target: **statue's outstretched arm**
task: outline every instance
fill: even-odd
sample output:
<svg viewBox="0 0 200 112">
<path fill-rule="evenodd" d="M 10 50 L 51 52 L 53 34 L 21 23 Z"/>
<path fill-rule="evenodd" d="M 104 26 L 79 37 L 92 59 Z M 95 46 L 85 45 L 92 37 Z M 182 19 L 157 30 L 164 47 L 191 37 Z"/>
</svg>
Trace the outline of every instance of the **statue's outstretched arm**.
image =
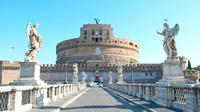
<svg viewBox="0 0 200 112">
<path fill-rule="evenodd" d="M 164 35 L 164 34 L 157 31 L 156 32 L 160 35 Z"/>
</svg>

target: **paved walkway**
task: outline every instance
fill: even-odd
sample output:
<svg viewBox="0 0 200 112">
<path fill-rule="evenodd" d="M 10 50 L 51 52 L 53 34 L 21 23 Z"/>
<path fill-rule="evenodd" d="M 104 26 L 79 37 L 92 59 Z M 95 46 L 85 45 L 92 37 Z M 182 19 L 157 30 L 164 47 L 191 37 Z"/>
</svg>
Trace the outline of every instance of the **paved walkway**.
<svg viewBox="0 0 200 112">
<path fill-rule="evenodd" d="M 92 88 L 90 89 L 80 97 L 74 101 L 74 102 L 67 106 L 63 108 L 61 108 L 61 112 L 147 112 L 147 111 L 140 107 L 134 104 L 129 102 L 118 96 L 102 88 Z"/>
</svg>

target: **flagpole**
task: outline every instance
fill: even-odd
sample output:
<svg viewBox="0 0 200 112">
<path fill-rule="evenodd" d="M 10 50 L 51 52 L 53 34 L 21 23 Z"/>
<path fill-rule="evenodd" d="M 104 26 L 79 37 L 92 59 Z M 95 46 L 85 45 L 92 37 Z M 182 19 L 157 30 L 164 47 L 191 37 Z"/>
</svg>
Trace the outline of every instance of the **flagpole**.
<svg viewBox="0 0 200 112">
<path fill-rule="evenodd" d="M 14 54 L 15 48 L 16 47 L 12 46 L 12 61 L 14 64 Z"/>
</svg>

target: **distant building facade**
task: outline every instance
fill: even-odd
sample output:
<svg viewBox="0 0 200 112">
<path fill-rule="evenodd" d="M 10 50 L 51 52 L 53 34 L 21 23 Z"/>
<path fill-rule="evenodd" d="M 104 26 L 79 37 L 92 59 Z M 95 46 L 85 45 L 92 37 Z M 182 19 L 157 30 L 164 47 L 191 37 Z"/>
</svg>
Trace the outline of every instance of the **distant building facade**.
<svg viewBox="0 0 200 112">
<path fill-rule="evenodd" d="M 19 62 L 15 61 L 16 62 L 11 63 L 8 61 L 0 61 L 0 84 L 9 84 L 10 82 L 14 82 L 13 81 L 18 79 L 20 75 L 20 66 Z"/>
</svg>

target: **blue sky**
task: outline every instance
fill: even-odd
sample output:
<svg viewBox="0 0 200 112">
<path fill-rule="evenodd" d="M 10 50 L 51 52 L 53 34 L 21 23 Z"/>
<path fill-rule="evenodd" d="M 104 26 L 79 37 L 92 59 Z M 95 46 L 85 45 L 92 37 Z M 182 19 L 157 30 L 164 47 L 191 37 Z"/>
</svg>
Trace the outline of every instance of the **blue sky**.
<svg viewBox="0 0 200 112">
<path fill-rule="evenodd" d="M 27 43 L 27 38 L 25 34 L 25 29 L 28 22 L 37 23 L 40 25 L 38 31 L 43 37 L 42 47 L 36 57 L 36 59 L 42 64 L 55 63 L 56 59 L 56 44 L 64 40 L 78 37 L 80 33 L 80 28 L 83 24 L 94 23 L 93 17 L 97 17 L 101 19 L 100 24 L 111 24 L 114 29 L 114 34 L 116 37 L 129 39 L 138 43 L 140 47 L 139 52 L 139 63 L 162 63 L 166 58 L 166 56 L 162 46 L 163 42 L 163 37 L 156 34 L 156 30 L 162 31 L 164 19 L 167 18 L 168 22 L 171 27 L 178 23 L 180 26 L 180 32 L 176 38 L 176 42 L 179 56 L 186 56 L 191 62 L 192 66 L 200 65 L 200 54 L 199 50 L 200 46 L 199 42 L 200 42 L 199 34 L 200 30 L 199 25 L 200 27 L 200 0 L 194 0 L 191 1 L 187 0 L 144 0 L 146 1 L 138 0 L 67 0 L 0 0 L 0 60 L 13 60 L 24 61 L 24 53 L 28 50 Z M 11 50 L 12 46 L 15 46 L 15 51 Z"/>
</svg>

